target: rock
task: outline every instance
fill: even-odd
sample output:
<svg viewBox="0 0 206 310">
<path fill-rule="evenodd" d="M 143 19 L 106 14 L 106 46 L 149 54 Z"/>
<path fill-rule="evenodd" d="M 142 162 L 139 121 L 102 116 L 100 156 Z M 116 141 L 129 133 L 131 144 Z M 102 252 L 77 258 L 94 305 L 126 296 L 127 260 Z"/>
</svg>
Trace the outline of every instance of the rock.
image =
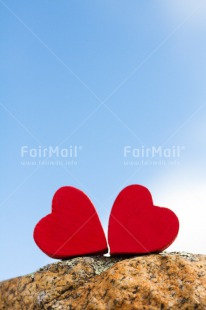
<svg viewBox="0 0 206 310">
<path fill-rule="evenodd" d="M 206 309 L 206 255 L 202 255 L 182 253 L 164 253 L 124 258 L 118 257 L 79 257 L 63 261 L 48 265 L 36 272 L 32 274 L 5 281 L 0 283 L 0 309 L 10 309 L 14 310 L 23 309 L 98 309 L 112 309 L 141 310 L 146 309 L 150 310 L 159 309 Z"/>
</svg>

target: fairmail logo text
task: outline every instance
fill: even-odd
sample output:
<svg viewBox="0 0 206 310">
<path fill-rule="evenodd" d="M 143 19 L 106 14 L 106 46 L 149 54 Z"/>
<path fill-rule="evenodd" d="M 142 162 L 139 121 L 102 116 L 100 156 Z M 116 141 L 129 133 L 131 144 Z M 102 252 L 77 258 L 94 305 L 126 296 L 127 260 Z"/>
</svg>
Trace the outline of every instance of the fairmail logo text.
<svg viewBox="0 0 206 310">
<path fill-rule="evenodd" d="M 139 147 L 133 147 L 129 145 L 126 146 L 125 145 L 123 150 L 124 158 L 136 158 L 140 159 L 141 158 L 180 158 L 181 156 L 182 151 L 185 149 L 184 146 L 176 146 L 174 145 L 170 147 L 156 146 L 147 147 L 143 146 Z"/>
<path fill-rule="evenodd" d="M 40 159 L 47 158 L 77 158 L 78 156 L 78 154 L 81 149 L 81 147 L 76 145 L 72 146 L 70 146 L 67 148 L 62 148 L 59 146 L 55 146 L 41 147 L 43 146 L 35 147 L 31 147 L 24 145 L 26 146 L 22 146 L 20 151 L 21 155 L 21 158 L 27 158 L 25 157 L 36 158 L 42 158 Z"/>
</svg>

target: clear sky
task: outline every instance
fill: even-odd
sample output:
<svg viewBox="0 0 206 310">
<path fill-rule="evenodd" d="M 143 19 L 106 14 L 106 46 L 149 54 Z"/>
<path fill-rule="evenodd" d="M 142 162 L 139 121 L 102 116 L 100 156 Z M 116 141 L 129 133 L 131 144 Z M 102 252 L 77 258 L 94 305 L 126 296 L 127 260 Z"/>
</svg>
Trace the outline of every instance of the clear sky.
<svg viewBox="0 0 206 310">
<path fill-rule="evenodd" d="M 62 185 L 71 185 L 84 190 L 94 203 L 106 231 L 110 209 L 119 191 L 127 185 L 135 183 L 147 186 L 152 191 L 154 204 L 171 208 L 179 217 L 181 226 L 178 238 L 168 250 L 206 253 L 206 190 L 206 165 L 205 161 L 206 145 L 206 39 L 206 2 L 197 0 L 127 1 L 117 0 L 95 1 L 47 1 L 0 0 L 0 39 L 1 89 L 0 95 L 1 147 L 0 246 L 0 280 L 32 272 L 44 265 L 53 261 L 38 249 L 33 240 L 33 229 L 38 220 L 50 212 L 52 195 Z M 36 150 L 55 148 L 73 150 L 73 157 L 55 156 L 43 158 L 38 154 L 34 158 Z M 147 156 L 142 151 L 147 150 Z"/>
</svg>

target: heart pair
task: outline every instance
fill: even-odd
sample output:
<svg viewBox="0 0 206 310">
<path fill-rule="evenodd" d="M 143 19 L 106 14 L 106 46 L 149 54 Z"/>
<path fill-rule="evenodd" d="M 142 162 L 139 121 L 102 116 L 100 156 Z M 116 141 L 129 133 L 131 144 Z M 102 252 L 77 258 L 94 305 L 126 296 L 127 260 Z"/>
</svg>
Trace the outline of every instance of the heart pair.
<svg viewBox="0 0 206 310">
<path fill-rule="evenodd" d="M 50 257 L 63 259 L 76 256 L 98 254 L 103 254 L 108 252 L 107 241 L 97 213 L 90 199 L 80 190 L 70 186 L 66 186 L 59 189 L 55 194 L 52 201 L 52 212 L 40 220 L 35 227 L 34 232 L 34 239 L 39 248 Z M 177 217 L 171 210 L 153 205 L 152 197 L 148 189 L 140 185 L 130 185 L 122 190 L 117 197 L 114 203 L 110 214 L 108 230 L 108 240 L 111 255 L 130 254 L 142 254 L 158 252 L 162 251 L 172 244 L 178 234 L 179 226 L 179 222 Z"/>
</svg>

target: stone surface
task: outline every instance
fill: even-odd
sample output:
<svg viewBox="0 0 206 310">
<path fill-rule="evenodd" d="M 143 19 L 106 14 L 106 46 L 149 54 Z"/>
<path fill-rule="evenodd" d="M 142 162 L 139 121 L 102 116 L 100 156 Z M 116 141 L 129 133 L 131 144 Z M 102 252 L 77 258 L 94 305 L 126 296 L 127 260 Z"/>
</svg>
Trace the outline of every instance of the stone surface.
<svg viewBox="0 0 206 310">
<path fill-rule="evenodd" d="M 10 309 L 14 310 L 23 309 L 101 309 L 116 309 L 141 310 L 146 309 L 150 310 L 157 309 L 206 309 L 206 256 L 183 253 L 164 253 L 126 258 L 102 257 L 98 256 L 92 257 L 80 257 L 48 265 L 33 274 L 8 280 L 0 283 L 0 309 Z"/>
</svg>

